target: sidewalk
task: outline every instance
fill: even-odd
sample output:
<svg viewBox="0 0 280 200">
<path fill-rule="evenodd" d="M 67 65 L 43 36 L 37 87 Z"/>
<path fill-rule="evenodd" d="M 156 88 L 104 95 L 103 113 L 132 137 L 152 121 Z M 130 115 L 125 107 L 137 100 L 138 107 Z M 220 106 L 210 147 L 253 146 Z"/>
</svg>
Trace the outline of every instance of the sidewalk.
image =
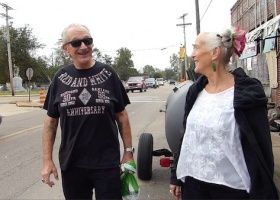
<svg viewBox="0 0 280 200">
<path fill-rule="evenodd" d="M 0 115 L 4 117 L 13 115 L 27 112 L 40 108 L 44 105 L 39 103 L 39 98 L 38 96 L 38 100 L 32 101 L 31 99 L 30 103 L 28 100 L 22 99 L 19 97 L 15 97 L 14 100 L 10 100 L 6 103 L 0 103 Z"/>
</svg>

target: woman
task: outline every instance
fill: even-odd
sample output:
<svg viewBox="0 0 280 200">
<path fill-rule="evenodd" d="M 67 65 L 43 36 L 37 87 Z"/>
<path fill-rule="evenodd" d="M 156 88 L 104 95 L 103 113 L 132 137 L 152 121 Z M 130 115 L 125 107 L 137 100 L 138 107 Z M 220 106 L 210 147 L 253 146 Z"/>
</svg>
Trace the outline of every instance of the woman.
<svg viewBox="0 0 280 200">
<path fill-rule="evenodd" d="M 189 89 L 186 98 L 184 122 L 185 131 L 179 152 L 174 154 L 174 166 L 171 171 L 170 193 L 178 200 L 182 195 L 182 199 L 278 199 L 277 191 L 273 181 L 274 165 L 272 147 L 266 107 L 267 99 L 261 84 L 258 80 L 247 76 L 240 67 L 231 72 L 227 72 L 227 66 L 233 53 L 240 56 L 245 46 L 245 31 L 236 28 L 226 30 L 220 34 L 203 32 L 197 36 L 191 58 L 195 61 L 195 72 L 202 75 Z"/>
</svg>

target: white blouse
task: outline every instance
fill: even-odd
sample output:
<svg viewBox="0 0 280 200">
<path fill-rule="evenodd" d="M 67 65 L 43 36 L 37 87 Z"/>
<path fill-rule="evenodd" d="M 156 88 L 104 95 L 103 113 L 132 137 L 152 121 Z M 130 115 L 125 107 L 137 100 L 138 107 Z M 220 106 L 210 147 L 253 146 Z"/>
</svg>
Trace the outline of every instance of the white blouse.
<svg viewBox="0 0 280 200">
<path fill-rule="evenodd" d="M 244 158 L 243 152 L 240 139 L 240 132 L 234 116 L 233 100 L 234 94 L 234 86 L 222 92 L 213 94 L 208 94 L 205 89 L 200 92 L 196 101 L 187 119 L 186 128 L 182 144 L 180 156 L 177 168 L 177 178 L 184 181 L 186 176 L 190 176 L 205 182 L 225 185 L 232 188 L 246 190 L 249 192 L 250 186 L 250 178 Z"/>
</svg>

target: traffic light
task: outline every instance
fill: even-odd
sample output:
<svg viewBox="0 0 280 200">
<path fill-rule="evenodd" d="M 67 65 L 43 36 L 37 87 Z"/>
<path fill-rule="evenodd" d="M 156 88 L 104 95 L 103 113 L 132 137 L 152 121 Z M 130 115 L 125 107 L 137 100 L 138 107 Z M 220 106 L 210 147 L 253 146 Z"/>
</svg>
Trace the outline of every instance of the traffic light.
<svg viewBox="0 0 280 200">
<path fill-rule="evenodd" d="M 180 59 L 184 59 L 185 55 L 185 51 L 184 47 L 180 47 L 180 49 L 179 53 Z"/>
</svg>

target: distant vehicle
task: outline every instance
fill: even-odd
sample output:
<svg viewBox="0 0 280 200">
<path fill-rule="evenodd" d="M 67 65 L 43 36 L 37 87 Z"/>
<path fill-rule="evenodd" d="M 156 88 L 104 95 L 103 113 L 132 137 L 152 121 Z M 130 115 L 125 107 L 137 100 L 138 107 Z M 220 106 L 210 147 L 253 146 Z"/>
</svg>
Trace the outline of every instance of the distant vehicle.
<svg viewBox="0 0 280 200">
<path fill-rule="evenodd" d="M 164 84 L 164 79 L 162 78 L 158 78 L 156 79 L 158 83 L 158 84 L 163 86 Z"/>
<path fill-rule="evenodd" d="M 139 90 L 141 92 L 146 91 L 147 87 L 145 82 L 143 78 L 141 77 L 130 77 L 127 81 L 125 87 L 127 94 L 129 91 L 134 92 L 134 90 Z"/>
<path fill-rule="evenodd" d="M 158 86 L 158 84 L 155 78 L 148 78 L 146 79 L 145 80 L 145 81 L 147 88 L 152 88 L 156 89 Z"/>
<path fill-rule="evenodd" d="M 168 81 L 171 86 L 173 84 L 174 86 L 176 81 L 172 79 L 171 79 Z"/>
</svg>

